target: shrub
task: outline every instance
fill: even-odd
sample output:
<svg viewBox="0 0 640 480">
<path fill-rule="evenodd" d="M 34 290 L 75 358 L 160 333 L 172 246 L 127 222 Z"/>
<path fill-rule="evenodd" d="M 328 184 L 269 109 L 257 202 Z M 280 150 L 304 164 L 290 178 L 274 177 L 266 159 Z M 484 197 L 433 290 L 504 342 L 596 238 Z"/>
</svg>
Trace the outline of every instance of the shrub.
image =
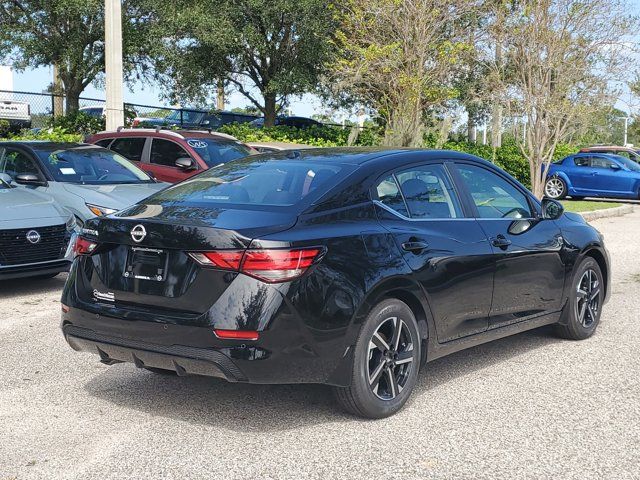
<svg viewBox="0 0 640 480">
<path fill-rule="evenodd" d="M 94 133 L 105 130 L 105 121 L 104 117 L 96 117 L 88 115 L 85 113 L 81 111 L 61 116 L 50 117 L 46 123 L 46 127 L 63 130 L 66 132 L 71 132 L 85 136 Z"/>
<path fill-rule="evenodd" d="M 347 146 L 351 128 L 345 128 L 325 126 L 318 126 L 302 129 L 286 126 L 280 126 L 261 128 L 255 128 L 246 124 L 231 124 L 220 127 L 220 132 L 232 135 L 242 141 L 247 142 L 268 142 L 272 141 L 302 144 L 321 147 Z M 354 145 L 359 146 L 367 146 L 376 145 L 381 140 L 379 135 L 374 129 L 367 129 L 360 133 Z"/>
<path fill-rule="evenodd" d="M 9 136 L 11 130 L 9 122 L 6 120 L 0 120 L 0 138 L 4 138 Z"/>
<path fill-rule="evenodd" d="M 83 142 L 83 135 L 74 133 L 69 133 L 65 130 L 59 127 L 55 127 L 48 129 L 42 129 L 38 131 L 28 130 L 24 130 L 19 134 L 10 136 L 10 140 L 39 140 L 64 143 L 65 142 Z"/>
</svg>

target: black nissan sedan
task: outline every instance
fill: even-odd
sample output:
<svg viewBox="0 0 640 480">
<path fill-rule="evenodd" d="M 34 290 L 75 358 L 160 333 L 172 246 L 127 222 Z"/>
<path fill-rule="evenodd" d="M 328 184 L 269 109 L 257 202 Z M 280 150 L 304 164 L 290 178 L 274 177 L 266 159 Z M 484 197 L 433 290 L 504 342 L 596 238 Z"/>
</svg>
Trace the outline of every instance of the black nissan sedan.
<svg viewBox="0 0 640 480">
<path fill-rule="evenodd" d="M 562 205 L 548 198 L 540 202 L 517 181 L 492 164 L 471 155 L 448 151 L 359 149 L 312 149 L 254 156 L 221 165 L 160 192 L 116 214 L 88 221 L 75 246 L 76 257 L 62 296 L 62 331 L 71 348 L 96 353 L 104 364 L 128 362 L 152 371 L 221 377 L 233 382 L 266 383 L 321 383 L 333 386 L 338 402 L 353 414 L 376 419 L 396 413 L 411 395 L 420 367 L 429 361 L 462 349 L 552 323 L 562 337 L 581 340 L 594 334 L 610 289 L 609 259 L 601 234 L 577 215 L 563 212 Z"/>
</svg>

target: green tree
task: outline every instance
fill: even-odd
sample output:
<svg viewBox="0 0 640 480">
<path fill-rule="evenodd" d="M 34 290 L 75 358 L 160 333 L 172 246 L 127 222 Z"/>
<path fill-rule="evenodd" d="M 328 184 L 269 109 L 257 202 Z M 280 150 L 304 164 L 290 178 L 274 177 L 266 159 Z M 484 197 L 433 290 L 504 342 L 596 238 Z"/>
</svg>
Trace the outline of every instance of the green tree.
<svg viewBox="0 0 640 480">
<path fill-rule="evenodd" d="M 0 0 L 0 61 L 8 63 L 18 70 L 54 65 L 58 67 L 66 102 L 67 113 L 78 111 L 79 97 L 86 87 L 97 79 L 104 71 L 104 0 Z M 151 40 L 145 26 L 145 20 L 150 12 L 143 9 L 137 0 L 123 0 L 123 51 L 125 55 L 125 70 L 132 75 L 143 73 L 144 45 Z"/>
<path fill-rule="evenodd" d="M 558 145 L 574 137 L 581 122 L 590 121 L 592 113 L 604 105 L 612 105 L 617 93 L 612 87 L 615 81 L 623 78 L 625 71 L 632 71 L 633 60 L 629 56 L 630 50 L 626 45 L 624 33 L 635 31 L 636 19 L 626 14 L 626 3 L 622 0 L 528 0 L 519 2 L 505 21 L 505 67 L 501 79 L 503 90 L 510 92 L 511 112 L 526 122 L 525 135 L 515 137 L 529 163 L 532 191 L 537 197 L 542 197 L 549 166 Z"/>
<path fill-rule="evenodd" d="M 461 60 L 461 55 L 468 47 L 468 37 L 463 20 L 467 18 L 475 5 L 474 1 L 460 0 L 453 3 L 440 0 L 344 0 L 341 15 L 341 27 L 336 41 L 340 49 L 340 58 L 332 65 L 333 73 L 326 81 L 337 98 L 358 102 L 377 112 L 385 121 L 385 144 L 400 146 L 415 146 L 421 144 L 425 125 L 425 113 L 458 95 L 454 86 L 454 68 Z"/>
<path fill-rule="evenodd" d="M 317 82 L 333 52 L 333 43 L 329 41 L 335 30 L 335 22 L 331 5 L 322 0 L 177 0 L 173 2 L 158 2 L 159 20 L 156 27 L 162 32 L 170 32 L 158 48 L 155 63 L 160 77 L 173 101 L 192 101 L 196 98 L 208 98 L 222 77 L 264 115 L 266 127 L 273 125 L 279 109 L 286 105 L 289 98 L 315 89 Z"/>
</svg>

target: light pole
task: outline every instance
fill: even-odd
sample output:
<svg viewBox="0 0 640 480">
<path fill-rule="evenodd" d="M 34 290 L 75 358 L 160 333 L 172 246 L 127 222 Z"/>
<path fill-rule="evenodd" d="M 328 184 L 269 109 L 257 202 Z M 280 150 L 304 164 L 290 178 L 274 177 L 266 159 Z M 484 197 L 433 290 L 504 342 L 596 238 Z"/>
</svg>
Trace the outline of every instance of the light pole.
<svg viewBox="0 0 640 480">
<path fill-rule="evenodd" d="M 122 50 L 122 35 L 121 0 L 105 0 L 105 63 L 106 85 L 106 107 L 105 111 L 106 119 L 106 126 L 107 130 L 114 130 L 120 126 L 124 126 L 123 93 L 123 73 Z"/>
</svg>

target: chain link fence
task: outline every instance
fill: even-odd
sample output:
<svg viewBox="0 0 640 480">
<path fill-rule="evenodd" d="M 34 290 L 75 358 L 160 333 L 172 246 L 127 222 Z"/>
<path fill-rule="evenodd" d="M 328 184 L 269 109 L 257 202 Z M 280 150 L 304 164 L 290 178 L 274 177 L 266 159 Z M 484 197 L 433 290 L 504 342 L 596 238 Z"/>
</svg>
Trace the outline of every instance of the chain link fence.
<svg viewBox="0 0 640 480">
<path fill-rule="evenodd" d="M 47 125 L 49 119 L 54 115 L 64 115 L 66 111 L 65 96 L 51 93 L 43 93 L 19 91 L 0 90 L 0 104 L 6 105 L 15 104 L 31 118 L 31 128 L 41 128 Z M 188 121 L 196 115 L 207 113 L 205 111 L 136 104 L 130 103 L 124 103 L 125 116 L 130 124 L 135 119 L 140 123 L 147 122 L 155 124 L 161 124 L 166 123 L 174 125 L 187 125 L 194 122 Z M 105 100 L 85 97 L 79 97 L 79 110 L 95 117 L 103 117 L 106 105 Z M 2 119 L 2 109 L 0 109 L 0 119 Z"/>
<path fill-rule="evenodd" d="M 124 103 L 125 121 L 126 126 L 141 127 L 158 127 L 209 128 L 215 130 L 224 124 L 231 123 L 247 123 L 260 117 L 240 113 L 226 112 L 224 120 L 215 118 L 219 113 L 205 110 L 177 108 L 128 103 Z M 66 111 L 66 98 L 62 95 L 45 92 L 39 93 L 35 92 L 0 90 L 0 120 L 10 119 L 13 112 L 14 118 L 13 123 L 17 125 L 16 131 L 25 128 L 42 128 L 47 126 L 54 115 L 64 115 Z M 79 110 L 95 118 L 104 118 L 106 101 L 102 99 L 79 97 Z M 339 130 L 349 130 L 357 136 L 357 132 L 365 132 L 369 129 L 355 125 L 325 124 L 315 124 Z M 299 126 L 292 124 L 298 128 L 306 128 L 307 125 Z M 16 121 L 18 115 L 20 120 Z"/>
</svg>

